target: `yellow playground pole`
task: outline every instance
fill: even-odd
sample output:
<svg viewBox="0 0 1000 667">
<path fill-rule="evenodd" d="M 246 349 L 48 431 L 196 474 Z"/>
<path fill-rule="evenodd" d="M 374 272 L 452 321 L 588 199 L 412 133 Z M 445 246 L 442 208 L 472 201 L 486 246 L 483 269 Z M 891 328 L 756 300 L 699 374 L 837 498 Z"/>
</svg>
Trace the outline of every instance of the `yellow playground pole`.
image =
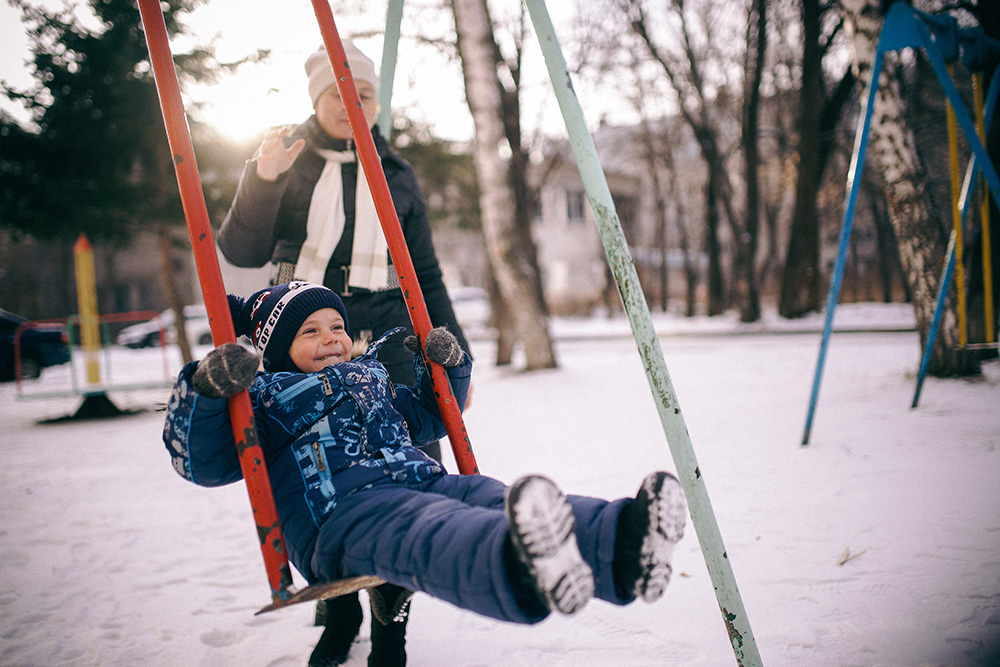
<svg viewBox="0 0 1000 667">
<path fill-rule="evenodd" d="M 981 232 L 984 292 L 985 342 L 989 344 L 994 343 L 994 328 L 993 305 L 990 226 L 988 185 L 985 176 L 981 176 L 982 189 L 981 194 Z M 986 138 L 982 89 L 982 75 L 979 71 L 973 74 L 974 103 L 977 111 L 976 126 L 980 140 L 985 144 Z"/>
<path fill-rule="evenodd" d="M 81 339 L 85 362 L 87 382 L 92 385 L 100 382 L 99 352 L 100 348 L 99 320 L 96 293 L 96 279 L 93 253 L 92 248 L 85 234 L 81 233 L 74 246 L 74 259 L 81 333 Z"/>
</svg>

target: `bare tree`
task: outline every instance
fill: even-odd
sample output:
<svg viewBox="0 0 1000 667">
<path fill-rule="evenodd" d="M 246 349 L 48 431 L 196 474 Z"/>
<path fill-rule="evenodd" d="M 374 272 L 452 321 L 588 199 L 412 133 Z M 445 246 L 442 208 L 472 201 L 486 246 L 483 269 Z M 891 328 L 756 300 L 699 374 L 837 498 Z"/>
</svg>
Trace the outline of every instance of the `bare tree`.
<svg viewBox="0 0 1000 667">
<path fill-rule="evenodd" d="M 666 142 L 660 158 L 664 160 L 667 177 L 667 193 L 672 203 L 677 223 L 678 245 L 681 251 L 685 280 L 685 316 L 690 317 L 697 315 L 697 289 L 700 277 L 700 273 L 698 265 L 698 252 L 694 249 L 688 225 L 689 214 L 687 205 L 688 199 L 686 193 L 682 191 L 678 176 L 679 172 L 673 149 L 674 144 Z"/>
<path fill-rule="evenodd" d="M 505 64 L 497 44 L 486 0 L 455 0 L 452 5 L 468 103 L 476 128 L 474 159 L 479 180 L 483 230 L 490 267 L 499 292 L 505 300 L 518 337 L 524 346 L 527 370 L 556 367 L 556 358 L 547 325 L 547 311 L 542 294 L 536 251 L 530 232 L 525 170 L 527 162 L 521 147 L 516 90 L 518 70 L 515 64 L 506 68 L 512 78 L 513 90 L 506 90 L 499 79 L 498 67 Z M 505 159 L 501 152 L 510 151 L 511 158 Z"/>
<path fill-rule="evenodd" d="M 823 20 L 829 6 L 819 0 L 801 0 L 802 51 L 797 128 L 798 171 L 796 180 L 794 208 L 779 301 L 779 314 L 791 319 L 820 309 L 822 287 L 819 255 L 820 241 L 817 199 L 832 144 L 833 131 L 853 88 L 854 78 L 849 68 L 831 93 L 827 95 L 823 69 L 823 59 L 843 23 L 837 22 L 829 33 L 823 33 Z"/>
<path fill-rule="evenodd" d="M 735 299 L 740 307 L 740 319 L 744 322 L 754 322 L 760 318 L 760 302 L 756 269 L 756 256 L 761 208 L 760 179 L 758 172 L 760 164 L 759 137 L 759 120 L 761 89 L 767 46 L 767 0 L 752 0 L 748 11 L 746 34 L 746 61 L 743 106 L 742 141 L 745 168 L 746 198 L 744 238 L 735 244 L 734 273 L 742 277 L 734 281 L 734 290 L 740 290 Z"/>
<path fill-rule="evenodd" d="M 875 102 L 878 112 L 872 115 L 868 152 L 870 165 L 878 176 L 887 199 L 889 217 L 898 242 L 900 259 L 912 296 L 917 325 L 922 344 L 926 340 L 934 313 L 941 268 L 945 255 L 945 237 L 936 221 L 947 216 L 936 210 L 928 190 L 928 177 L 917 151 L 912 129 L 906 123 L 899 79 L 893 67 L 885 67 L 880 78 Z M 881 32 L 883 14 L 879 0 L 839 0 L 852 50 L 855 76 L 863 85 L 862 96 L 867 97 L 876 48 Z M 978 373 L 978 362 L 973 356 L 959 352 L 957 319 L 953 307 L 946 307 L 927 370 L 934 376 L 963 375 Z"/>
<path fill-rule="evenodd" d="M 693 131 L 708 171 L 708 181 L 705 189 L 706 205 L 706 246 L 709 257 L 709 296 L 708 311 L 710 315 L 720 314 L 725 306 L 718 226 L 723 216 L 729 225 L 736 257 L 749 257 L 750 235 L 745 223 L 733 208 L 734 191 L 726 163 L 727 153 L 723 146 L 723 134 L 717 111 L 726 107 L 726 95 L 723 87 L 711 93 L 706 76 L 706 54 L 699 52 L 695 45 L 684 0 L 670 0 L 667 4 L 671 19 L 676 28 L 680 54 L 674 54 L 656 38 L 643 0 L 617 0 L 620 10 L 626 15 L 632 30 L 639 38 L 653 60 L 659 64 L 676 92 L 681 116 Z M 737 306 L 743 318 L 755 318 L 754 311 L 759 315 L 759 303 L 756 307 L 747 300 L 756 289 L 747 284 L 748 279 L 753 280 L 753 271 L 734 272 L 735 295 L 742 300 Z"/>
<path fill-rule="evenodd" d="M 655 247 L 660 251 L 657 278 L 660 310 L 667 313 L 669 298 L 668 232 L 667 195 L 661 174 L 662 167 L 659 156 L 662 151 L 670 149 L 660 145 L 648 119 L 643 116 L 640 126 L 640 136 L 643 148 L 642 157 L 647 166 L 655 199 Z"/>
</svg>

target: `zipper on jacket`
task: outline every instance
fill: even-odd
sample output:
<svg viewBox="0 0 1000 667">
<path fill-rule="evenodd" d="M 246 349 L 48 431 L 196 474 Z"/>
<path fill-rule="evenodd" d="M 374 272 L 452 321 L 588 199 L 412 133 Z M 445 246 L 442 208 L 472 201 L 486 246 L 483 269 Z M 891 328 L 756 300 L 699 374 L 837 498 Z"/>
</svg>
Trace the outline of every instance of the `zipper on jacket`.
<svg viewBox="0 0 1000 667">
<path fill-rule="evenodd" d="M 314 450 L 315 455 L 317 462 L 318 471 L 322 472 L 326 470 L 326 468 L 323 457 L 321 451 L 320 443 L 317 440 L 311 443 Z"/>
</svg>

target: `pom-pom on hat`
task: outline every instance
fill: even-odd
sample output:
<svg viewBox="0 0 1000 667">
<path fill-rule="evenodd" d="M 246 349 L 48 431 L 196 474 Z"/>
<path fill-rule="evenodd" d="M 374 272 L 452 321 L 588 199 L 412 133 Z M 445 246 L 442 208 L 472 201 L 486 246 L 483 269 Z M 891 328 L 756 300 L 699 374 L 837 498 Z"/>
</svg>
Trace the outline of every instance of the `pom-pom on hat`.
<svg viewBox="0 0 1000 667">
<path fill-rule="evenodd" d="M 309 80 L 308 89 L 314 108 L 320 96 L 331 86 L 335 85 L 336 78 L 324 45 L 319 50 L 310 55 L 305 61 L 305 69 Z M 342 40 L 352 77 L 357 81 L 365 81 L 373 85 L 377 92 L 379 88 L 379 79 L 375 69 L 374 62 L 358 49 L 350 39 Z"/>
<path fill-rule="evenodd" d="M 288 351 L 296 334 L 304 321 L 315 311 L 328 307 L 337 310 L 344 319 L 345 330 L 349 333 L 347 313 L 342 300 L 335 292 L 321 285 L 300 281 L 294 281 L 266 288 L 254 293 L 246 300 L 234 295 L 228 297 L 236 335 L 247 335 L 263 361 L 264 370 L 270 372 L 299 370 L 290 359 Z"/>
</svg>

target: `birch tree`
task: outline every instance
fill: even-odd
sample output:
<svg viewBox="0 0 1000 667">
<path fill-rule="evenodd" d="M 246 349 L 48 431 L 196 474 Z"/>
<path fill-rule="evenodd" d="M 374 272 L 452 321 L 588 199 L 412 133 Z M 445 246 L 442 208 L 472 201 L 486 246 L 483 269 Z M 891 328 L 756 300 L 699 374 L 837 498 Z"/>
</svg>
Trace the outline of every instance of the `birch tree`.
<svg viewBox="0 0 1000 667">
<path fill-rule="evenodd" d="M 486 0 L 456 0 L 452 3 L 467 100 L 475 125 L 474 160 L 480 187 L 480 203 L 487 256 L 497 287 L 507 307 L 517 338 L 523 343 L 527 370 L 556 367 L 556 360 L 547 322 L 547 311 L 542 293 L 536 252 L 528 224 L 524 163 L 518 158 L 524 154 L 519 144 L 519 131 L 514 126 L 517 106 L 504 98 L 512 92 L 504 89 L 498 76 L 500 54 Z M 502 324 L 501 333 L 509 333 Z M 509 153 L 513 158 L 505 158 L 503 153 Z"/>
<path fill-rule="evenodd" d="M 905 121 L 905 112 L 899 81 L 893 67 L 887 64 L 879 77 L 868 147 L 867 166 L 874 171 L 886 195 L 889 218 L 898 242 L 900 259 L 911 294 L 922 348 L 928 335 L 935 308 L 941 270 L 945 259 L 946 239 L 936 221 L 948 215 L 935 209 L 928 190 L 928 176 L 917 152 L 914 134 Z M 855 77 L 862 84 L 859 90 L 864 104 L 871 82 L 874 57 L 883 22 L 882 3 L 877 0 L 838 0 L 851 50 Z M 936 376 L 964 375 L 978 373 L 978 363 L 972 355 L 959 353 L 957 316 L 950 298 L 929 360 L 928 372 Z M 897 61 L 896 53 L 888 53 L 886 63 Z"/>
</svg>

